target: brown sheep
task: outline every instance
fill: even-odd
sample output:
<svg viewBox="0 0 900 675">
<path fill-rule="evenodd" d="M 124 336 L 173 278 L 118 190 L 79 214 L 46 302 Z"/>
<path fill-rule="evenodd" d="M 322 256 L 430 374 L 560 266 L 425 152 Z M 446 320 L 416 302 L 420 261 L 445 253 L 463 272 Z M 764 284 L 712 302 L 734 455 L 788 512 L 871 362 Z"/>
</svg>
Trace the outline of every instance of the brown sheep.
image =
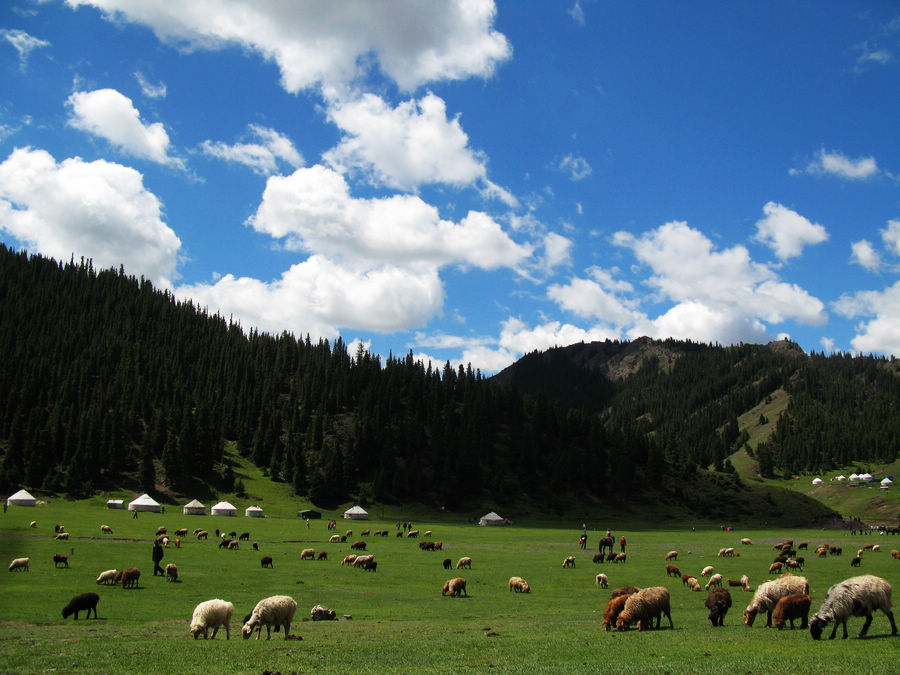
<svg viewBox="0 0 900 675">
<path fill-rule="evenodd" d="M 137 568 L 125 568 L 121 574 L 122 588 L 139 588 L 140 570 Z"/>
<path fill-rule="evenodd" d="M 345 556 L 341 563 L 342 567 L 344 565 L 352 565 L 355 561 L 357 559 L 357 555 L 353 554 L 348 554 L 350 555 Z"/>
<path fill-rule="evenodd" d="M 188 532 L 187 528 L 179 528 L 181 529 L 176 529 L 173 533 L 175 537 L 186 537 L 188 533 Z"/>
<path fill-rule="evenodd" d="M 471 569 L 472 563 L 472 557 L 463 557 L 458 560 L 456 565 L 456 569 L 467 568 Z"/>
<path fill-rule="evenodd" d="M 449 593 L 451 597 L 459 597 L 461 593 L 467 596 L 466 585 L 466 579 L 458 577 L 447 581 L 443 586 L 441 591 L 442 595 L 446 595 Z"/>
<path fill-rule="evenodd" d="M 666 562 L 667 561 L 672 560 L 677 560 L 678 552 L 673 550 L 673 551 L 668 552 L 665 557 Z"/>
<path fill-rule="evenodd" d="M 668 564 L 666 566 L 666 572 L 667 576 L 679 577 L 683 576 L 679 569 L 676 565 Z"/>
<path fill-rule="evenodd" d="M 670 609 L 670 599 L 668 590 L 664 587 L 656 587 L 646 588 L 628 597 L 624 608 L 617 618 L 616 625 L 617 631 L 625 631 L 631 623 L 637 622 L 639 631 L 652 627 L 652 620 L 656 617 L 656 628 L 660 627 L 662 614 L 670 621 L 670 628 L 674 629 Z"/>
<path fill-rule="evenodd" d="M 178 569 L 176 565 L 172 563 L 168 563 L 165 568 L 165 577 L 167 581 L 176 582 L 178 581 Z"/>
<path fill-rule="evenodd" d="M 811 599 L 808 594 L 798 593 L 780 598 L 775 607 L 773 614 L 773 619 L 772 624 L 779 630 L 783 629 L 786 621 L 790 622 L 790 628 L 794 630 L 794 619 L 801 619 L 801 629 L 806 629 L 808 626 L 808 616 L 811 603 Z"/>
<path fill-rule="evenodd" d="M 708 617 L 713 627 L 724 626 L 724 618 L 732 604 L 732 600 L 729 591 L 720 587 L 710 590 L 705 602 L 706 607 L 709 611 Z"/>
<path fill-rule="evenodd" d="M 564 569 L 569 567 L 574 568 L 575 566 L 576 560 L 574 556 L 567 556 L 564 560 L 562 566 Z"/>
<path fill-rule="evenodd" d="M 322 551 L 317 554 L 316 560 L 327 560 L 327 555 L 328 555 L 327 551 Z"/>
<path fill-rule="evenodd" d="M 353 550 L 366 550 L 367 543 L 364 541 L 359 541 L 353 542 L 350 547 Z"/>
<path fill-rule="evenodd" d="M 111 527 L 107 525 L 101 525 L 100 529 L 102 534 L 113 534 L 113 531 Z"/>
<path fill-rule="evenodd" d="M 775 562 L 769 567 L 768 571 L 770 574 L 775 573 L 780 573 L 783 566 L 783 562 Z"/>
<path fill-rule="evenodd" d="M 300 556 L 301 561 L 307 559 L 312 560 L 315 558 L 316 552 L 313 548 L 302 549 Z"/>
<path fill-rule="evenodd" d="M 596 553 L 593 555 L 592 562 L 594 563 L 598 563 L 602 564 L 606 555 L 603 553 Z"/>
<path fill-rule="evenodd" d="M 620 554 L 616 554 L 612 562 L 614 563 L 618 563 L 620 562 L 625 563 L 627 559 L 626 553 L 618 553 Z"/>
<path fill-rule="evenodd" d="M 624 608 L 630 594 L 611 597 L 606 606 L 604 612 L 602 625 L 604 626 L 607 632 L 611 631 L 617 620 L 619 615 Z"/>
<path fill-rule="evenodd" d="M 273 558 L 269 556 L 265 556 L 261 558 L 261 564 L 262 568 L 273 568 Z"/>
<path fill-rule="evenodd" d="M 196 533 L 196 535 L 198 539 L 199 540 L 203 539 L 204 540 L 208 539 L 208 532 L 204 530 L 200 530 L 200 531 Z"/>
<path fill-rule="evenodd" d="M 509 579 L 509 590 L 521 593 L 530 593 L 530 586 L 527 581 L 520 577 L 514 576 Z"/>
<path fill-rule="evenodd" d="M 167 534 L 167 528 L 163 526 L 159 526 L 156 532 L 156 536 Z"/>
<path fill-rule="evenodd" d="M 53 559 L 55 567 L 59 567 L 61 563 L 65 568 L 69 567 L 68 559 L 67 555 L 58 554 L 54 554 Z"/>
<path fill-rule="evenodd" d="M 443 541 L 435 541 L 434 543 L 433 550 L 442 550 L 443 545 Z"/>
<path fill-rule="evenodd" d="M 691 578 L 695 578 L 696 577 L 692 574 L 688 573 L 681 574 L 681 578 L 683 585 L 688 585 L 688 583 Z"/>
</svg>

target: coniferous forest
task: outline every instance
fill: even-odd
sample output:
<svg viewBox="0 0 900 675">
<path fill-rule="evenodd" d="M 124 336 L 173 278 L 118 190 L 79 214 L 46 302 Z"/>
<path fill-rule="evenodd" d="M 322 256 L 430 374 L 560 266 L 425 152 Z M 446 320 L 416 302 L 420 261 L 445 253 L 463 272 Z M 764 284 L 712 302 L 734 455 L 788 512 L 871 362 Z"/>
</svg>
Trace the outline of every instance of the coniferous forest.
<svg viewBox="0 0 900 675">
<path fill-rule="evenodd" d="M 61 262 L 0 247 L 0 491 L 22 486 L 81 495 L 122 485 L 149 492 L 160 482 L 177 493 L 198 487 L 232 490 L 235 479 L 224 452 L 226 441 L 270 475 L 316 503 L 346 499 L 420 502 L 452 508 L 487 495 L 500 505 L 520 498 L 551 499 L 560 493 L 610 501 L 626 491 L 658 486 L 666 475 L 689 481 L 701 468 L 729 472 L 728 455 L 747 444 L 736 418 L 779 390 L 787 390 L 791 401 L 770 439 L 754 448 L 762 474 L 817 471 L 855 461 L 892 461 L 900 443 L 900 379 L 895 361 L 870 357 L 807 355 L 791 343 L 722 347 L 670 340 L 581 344 L 528 355 L 492 379 L 469 367 L 423 364 L 408 354 L 381 358 L 360 349 L 350 355 L 341 338 L 331 341 L 250 331 L 118 270 L 95 270 L 89 260 Z"/>
</svg>

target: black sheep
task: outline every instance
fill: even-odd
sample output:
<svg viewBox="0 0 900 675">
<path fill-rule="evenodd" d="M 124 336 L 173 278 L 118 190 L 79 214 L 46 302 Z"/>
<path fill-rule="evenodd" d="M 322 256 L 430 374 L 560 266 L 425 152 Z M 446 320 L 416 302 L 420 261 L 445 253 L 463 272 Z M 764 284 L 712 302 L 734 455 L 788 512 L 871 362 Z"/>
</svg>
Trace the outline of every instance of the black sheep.
<svg viewBox="0 0 900 675">
<path fill-rule="evenodd" d="M 732 604 L 732 600 L 729 591 L 724 588 L 718 587 L 710 590 L 705 602 L 705 605 L 709 611 L 709 619 L 713 627 L 724 625 L 724 618 Z"/>
<path fill-rule="evenodd" d="M 448 558 L 443 561 L 443 565 L 444 569 L 451 569 L 452 565 L 452 561 Z"/>
<path fill-rule="evenodd" d="M 87 618 L 90 618 L 90 614 L 93 609 L 94 618 L 97 619 L 97 605 L 100 599 L 97 593 L 90 592 L 78 595 L 72 598 L 68 604 L 62 609 L 62 617 L 65 619 L 74 613 L 76 621 L 78 618 L 78 613 L 83 610 L 87 610 Z"/>
</svg>

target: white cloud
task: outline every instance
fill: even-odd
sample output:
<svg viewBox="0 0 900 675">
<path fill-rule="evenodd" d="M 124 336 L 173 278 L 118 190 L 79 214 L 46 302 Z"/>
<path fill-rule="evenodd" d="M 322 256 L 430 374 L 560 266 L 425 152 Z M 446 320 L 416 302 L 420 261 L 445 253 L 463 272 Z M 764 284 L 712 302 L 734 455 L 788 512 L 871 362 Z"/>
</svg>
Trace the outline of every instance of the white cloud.
<svg viewBox="0 0 900 675">
<path fill-rule="evenodd" d="M 76 92 L 69 96 L 67 104 L 72 110 L 69 125 L 105 139 L 125 154 L 181 169 L 185 166 L 182 160 L 169 155 L 170 139 L 163 125 L 159 123 L 146 124 L 141 121 L 139 112 L 134 106 L 132 100 L 113 89 L 102 89 L 89 92 Z"/>
<path fill-rule="evenodd" d="M 543 245 L 544 253 L 542 262 L 545 268 L 548 272 L 559 266 L 571 264 L 571 252 L 575 242 L 568 238 L 553 232 L 549 232 L 544 237 Z"/>
<path fill-rule="evenodd" d="M 835 353 L 836 342 L 834 339 L 827 337 L 822 337 L 820 340 L 820 345 L 822 346 L 823 350 L 826 355 L 833 354 Z"/>
<path fill-rule="evenodd" d="M 154 99 L 165 98 L 167 94 L 167 88 L 165 83 L 154 84 L 148 81 L 141 71 L 136 71 L 133 75 L 141 88 L 143 95 L 148 98 Z"/>
<path fill-rule="evenodd" d="M 585 15 L 583 9 L 580 4 L 580 0 L 575 0 L 574 5 L 567 12 L 569 15 L 578 25 L 583 26 L 585 25 Z"/>
<path fill-rule="evenodd" d="M 828 152 L 823 148 L 815 158 L 802 170 L 793 169 L 789 172 L 793 175 L 804 173 L 815 175 L 830 175 L 850 180 L 865 180 L 876 176 L 879 171 L 875 157 L 863 157 L 853 160 L 838 152 Z"/>
<path fill-rule="evenodd" d="M 50 46 L 50 42 L 35 37 L 20 29 L 0 29 L 0 36 L 12 45 L 19 55 L 20 67 L 24 70 L 27 66 L 28 60 L 32 51 L 36 49 Z"/>
<path fill-rule="evenodd" d="M 46 150 L 16 149 L 0 166 L 0 227 L 37 252 L 66 261 L 72 256 L 92 258 L 96 267 L 118 267 L 121 263 L 129 274 L 144 275 L 159 287 L 171 287 L 180 243 L 178 236 L 162 221 L 160 201 L 143 186 L 141 174 L 131 168 L 101 160 L 86 162 L 77 157 L 58 163 Z"/>
<path fill-rule="evenodd" d="M 279 172 L 279 161 L 283 162 L 295 169 L 304 166 L 304 159 L 289 138 L 269 128 L 251 124 L 248 128 L 250 136 L 255 138 L 259 142 L 229 144 L 205 140 L 200 146 L 205 154 L 230 162 L 242 164 L 250 168 L 255 172 L 262 175 L 271 175 Z"/>
<path fill-rule="evenodd" d="M 358 199 L 351 197 L 347 183 L 341 175 L 320 165 L 299 169 L 289 176 L 273 176 L 268 179 L 262 202 L 249 222 L 256 230 L 284 240 L 287 247 L 323 254 L 333 259 L 354 259 L 417 268 L 422 266 L 435 267 L 456 263 L 470 265 L 489 270 L 501 267 L 515 267 L 532 254 L 532 247 L 515 243 L 489 215 L 472 211 L 458 223 L 442 220 L 436 209 L 415 195 L 399 195 L 388 198 Z"/>
<path fill-rule="evenodd" d="M 558 168 L 559 170 L 567 173 L 572 181 L 578 181 L 584 179 L 592 174 L 592 169 L 589 163 L 582 156 L 575 156 L 568 154 L 559 161 Z"/>
<path fill-rule="evenodd" d="M 881 265 L 881 259 L 879 254 L 868 240 L 864 239 L 851 244 L 852 253 L 851 256 L 851 262 L 857 264 L 870 271 L 877 272 Z"/>
<path fill-rule="evenodd" d="M 571 312 L 580 317 L 602 321 L 608 325 L 619 327 L 631 326 L 643 316 L 636 309 L 636 302 L 620 295 L 630 293 L 633 289 L 629 283 L 615 281 L 610 273 L 599 268 L 593 268 L 588 272 L 592 279 L 572 278 L 567 285 L 555 284 L 548 287 L 548 297 L 556 302 L 565 310 Z"/>
<path fill-rule="evenodd" d="M 824 304 L 798 286 L 780 281 L 774 271 L 768 267 L 752 261 L 746 247 L 736 246 L 719 251 L 705 235 L 681 222 L 670 222 L 639 237 L 627 232 L 616 232 L 612 243 L 631 249 L 640 263 L 650 266 L 653 273 L 644 283 L 658 291 L 657 302 L 667 299 L 676 303 L 665 314 L 646 325 L 629 330 L 633 335 L 648 334 L 655 336 L 687 337 L 729 343 L 742 340 L 754 342 L 759 341 L 764 332 L 763 321 L 776 323 L 791 319 L 814 325 L 825 322 Z"/>
<path fill-rule="evenodd" d="M 327 2 L 264 0 L 244 4 L 229 0 L 141 0 L 66 0 L 71 7 L 95 6 L 112 19 L 125 20 L 149 26 L 162 39 L 194 49 L 220 49 L 232 43 L 256 52 L 279 65 L 283 88 L 292 93 L 318 85 L 343 86 L 376 67 L 406 92 L 428 82 L 491 76 L 496 66 L 511 56 L 511 47 L 504 36 L 492 28 L 496 12 L 494 0 L 459 0 L 425 3 L 414 0 L 367 0 L 360 2 Z"/>
<path fill-rule="evenodd" d="M 836 312 L 848 318 L 866 317 L 870 320 L 861 322 L 856 328 L 857 333 L 851 341 L 853 347 L 858 353 L 893 354 L 900 354 L 900 281 L 882 291 L 862 291 L 851 294 L 845 294 L 832 305 Z"/>
<path fill-rule="evenodd" d="M 773 202 L 768 202 L 763 209 L 765 217 L 756 222 L 757 231 L 754 239 L 768 245 L 780 260 L 801 256 L 804 246 L 817 244 L 828 240 L 828 235 L 824 227 L 818 224 L 814 224 L 806 218 L 788 208 Z"/>
<path fill-rule="evenodd" d="M 889 220 L 886 228 L 881 231 L 882 240 L 887 248 L 893 255 L 900 256 L 900 220 Z"/>
<path fill-rule="evenodd" d="M 177 297 L 191 298 L 201 305 L 240 320 L 242 324 L 277 333 L 288 330 L 299 336 L 309 333 L 314 336 L 334 338 L 346 329 L 387 333 L 423 325 L 439 311 L 444 299 L 443 287 L 435 268 L 415 271 L 387 264 L 374 267 L 355 266 L 330 260 L 324 256 L 314 255 L 305 261 L 294 265 L 278 279 L 268 283 L 256 279 L 226 275 L 213 284 L 200 284 L 178 287 Z"/>
</svg>

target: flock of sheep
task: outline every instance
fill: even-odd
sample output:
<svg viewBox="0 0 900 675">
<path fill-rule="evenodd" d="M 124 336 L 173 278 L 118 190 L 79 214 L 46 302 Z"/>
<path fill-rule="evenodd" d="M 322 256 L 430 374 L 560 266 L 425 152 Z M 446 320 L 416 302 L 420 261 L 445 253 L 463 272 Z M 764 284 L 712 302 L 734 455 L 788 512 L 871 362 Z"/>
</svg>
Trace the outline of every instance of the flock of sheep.
<svg viewBox="0 0 900 675">
<path fill-rule="evenodd" d="M 843 628 L 843 637 L 847 638 L 847 620 L 852 617 L 866 617 L 859 636 L 865 636 L 872 622 L 874 612 L 879 609 L 888 617 L 893 636 L 897 630 L 891 606 L 891 584 L 875 575 L 856 576 L 830 587 L 820 608 L 810 620 L 811 603 L 808 579 L 793 573 L 801 570 L 805 561 L 796 551 L 808 549 L 808 543 L 800 543 L 795 550 L 791 540 L 774 545 L 778 553 L 768 572 L 780 576 L 760 584 L 743 614 L 744 625 L 751 627 L 758 613 L 766 612 L 766 627 L 793 628 L 795 620 L 819 640 L 826 626 L 832 624 L 830 639 L 835 638 L 839 626 Z M 664 586 L 644 588 L 625 586 L 612 591 L 603 615 L 603 626 L 608 630 L 624 631 L 636 623 L 639 631 L 660 627 L 663 616 L 674 629 L 671 613 L 670 591 Z M 250 638 L 255 630 L 258 640 L 264 625 L 270 640 L 272 628 L 283 631 L 287 640 L 297 606 L 295 599 L 285 595 L 277 595 L 260 600 L 244 620 L 241 630 L 243 638 Z M 218 598 L 199 603 L 192 613 L 189 632 L 195 638 L 214 638 L 222 627 L 228 640 L 234 611 L 233 603 Z M 700 571 L 700 578 L 710 577 L 703 588 L 709 592 L 704 602 L 712 627 L 721 626 L 733 602 L 724 577 L 709 564 Z M 75 596 L 62 610 L 63 619 L 72 616 L 77 620 L 81 611 L 97 619 L 98 593 L 89 592 Z M 100 572 L 96 584 L 121 584 L 123 589 L 139 586 L 141 572 L 136 567 L 120 570 L 112 569 Z M 340 564 L 375 572 L 378 567 L 373 554 L 362 554 L 368 546 L 363 539 L 349 546 L 360 553 L 345 556 Z M 690 573 L 682 574 L 677 564 L 678 551 L 670 551 L 665 557 L 666 576 L 679 578 L 690 591 L 701 591 L 701 583 Z M 442 584 L 441 595 L 453 597 L 468 596 L 466 578 L 454 577 Z M 220 533 L 220 548 L 236 549 L 239 541 L 249 541 L 249 533 Z M 531 585 L 523 577 L 513 576 L 508 581 L 509 592 L 530 593 Z M 625 553 L 605 556 L 601 553 L 593 556 L 594 563 L 626 563 Z M 316 604 L 311 613 L 313 620 L 336 618 L 334 610 Z M 308 548 L 300 552 L 300 560 L 327 560 L 327 552 Z M 752 593 L 748 575 L 742 575 L 739 580 L 727 579 L 727 585 Z M 8 571 L 29 571 L 30 557 L 13 559 Z M 841 548 L 824 544 L 815 549 L 816 556 L 841 555 Z M 858 551 L 850 566 L 858 566 L 866 550 L 877 551 L 878 545 L 869 544 Z M 170 541 L 165 528 L 160 526 L 156 533 L 156 543 L 167 547 Z M 168 581 L 178 581 L 178 567 L 170 562 L 164 570 Z M 421 550 L 442 550 L 442 542 L 419 541 Z M 740 557 L 735 548 L 721 548 L 717 555 L 722 558 Z M 456 569 L 472 568 L 472 558 L 464 555 L 455 564 Z M 53 554 L 54 565 L 68 567 L 68 555 Z M 596 575 L 597 587 L 608 588 L 609 578 L 604 572 Z M 568 554 L 563 561 L 562 568 L 575 568 L 576 557 Z M 63 526 L 56 525 L 55 539 L 69 537 Z M 266 555 L 260 560 L 263 568 L 273 568 L 272 557 Z M 346 542 L 352 531 L 334 536 L 329 540 Z M 208 532 L 199 528 L 193 532 L 200 540 L 207 538 Z M 444 569 L 452 569 L 452 559 L 443 560 Z M 110 526 L 101 525 L 101 533 L 112 534 Z M 418 530 L 411 530 L 406 537 L 418 538 Z M 187 536 L 187 529 L 175 531 L 178 536 Z M 891 556 L 900 560 L 900 552 L 893 550 Z M 740 543 L 751 546 L 752 541 L 745 538 Z M 174 538 L 175 546 L 180 546 L 180 539 Z"/>
</svg>

